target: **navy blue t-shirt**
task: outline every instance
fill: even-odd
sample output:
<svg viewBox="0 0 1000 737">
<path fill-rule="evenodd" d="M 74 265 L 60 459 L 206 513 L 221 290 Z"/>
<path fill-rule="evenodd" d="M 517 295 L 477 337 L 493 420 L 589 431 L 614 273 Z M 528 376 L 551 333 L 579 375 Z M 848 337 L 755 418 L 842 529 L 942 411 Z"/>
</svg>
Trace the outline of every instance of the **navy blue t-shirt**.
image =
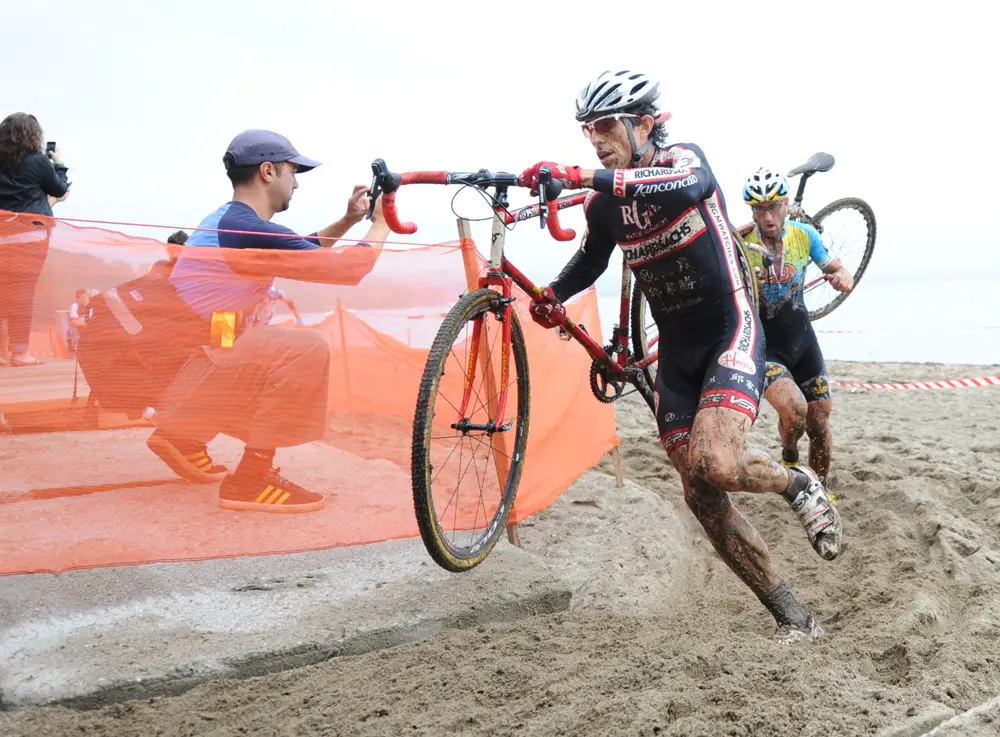
<svg viewBox="0 0 1000 737">
<path fill-rule="evenodd" d="M 183 250 L 172 271 L 170 280 L 178 293 L 197 313 L 206 318 L 216 311 L 250 311 L 266 298 L 273 283 L 272 277 L 252 277 L 236 274 L 222 257 L 212 258 L 185 256 Z M 184 247 L 205 247 L 255 249 L 310 250 L 322 247 L 315 235 L 303 238 L 284 226 L 261 219 L 250 206 L 240 202 L 228 202 L 203 220 L 187 241 Z"/>
</svg>

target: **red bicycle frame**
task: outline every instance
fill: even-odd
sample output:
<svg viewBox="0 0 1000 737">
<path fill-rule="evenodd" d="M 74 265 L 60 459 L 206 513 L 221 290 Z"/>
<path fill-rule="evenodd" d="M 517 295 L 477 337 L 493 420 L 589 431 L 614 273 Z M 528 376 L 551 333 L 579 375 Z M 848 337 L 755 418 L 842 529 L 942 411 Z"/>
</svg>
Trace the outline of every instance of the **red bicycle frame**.
<svg viewBox="0 0 1000 737">
<path fill-rule="evenodd" d="M 561 185 L 544 168 L 539 181 L 539 203 L 512 211 L 508 210 L 506 192 L 510 186 L 524 186 L 516 175 L 499 173 L 494 175 L 484 170 L 476 173 L 452 173 L 441 171 L 423 171 L 392 174 L 379 159 L 372 164 L 375 177 L 372 187 L 372 201 L 381 193 L 383 214 L 390 229 L 396 233 L 411 234 L 417 231 L 416 224 L 400 222 L 395 203 L 395 193 L 400 186 L 417 183 L 440 184 L 460 184 L 495 189 L 490 258 L 476 288 L 498 288 L 501 296 L 497 317 L 502 323 L 502 348 L 499 393 L 495 417 L 501 418 L 505 415 L 509 374 L 511 330 L 509 316 L 513 298 L 513 284 L 535 301 L 545 301 L 542 290 L 504 256 L 504 248 L 507 226 L 536 217 L 545 218 L 550 234 L 558 240 L 566 241 L 575 237 L 575 231 L 561 229 L 558 216 L 559 210 L 582 204 L 589 195 L 585 192 L 560 198 Z M 625 367 L 646 368 L 658 359 L 655 352 L 640 362 L 629 364 L 628 335 L 631 271 L 623 264 L 620 322 L 612 346 L 613 356 L 579 324 L 567 317 L 561 330 L 582 345 L 595 361 L 602 362 L 607 379 L 623 383 L 629 381 Z M 508 427 L 495 427 L 493 419 L 484 427 L 472 426 L 465 421 L 472 395 L 480 351 L 480 339 L 483 315 L 475 319 L 467 366 L 462 404 L 458 412 L 463 428 L 489 431 L 506 430 Z"/>
</svg>

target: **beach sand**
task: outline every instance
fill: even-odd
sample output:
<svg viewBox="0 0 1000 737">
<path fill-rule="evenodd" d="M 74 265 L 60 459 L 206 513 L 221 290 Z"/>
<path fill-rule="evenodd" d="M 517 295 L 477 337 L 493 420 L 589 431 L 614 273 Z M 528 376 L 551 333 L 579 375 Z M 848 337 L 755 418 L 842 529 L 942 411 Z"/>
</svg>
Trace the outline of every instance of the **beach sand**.
<svg viewBox="0 0 1000 737">
<path fill-rule="evenodd" d="M 523 525 L 522 539 L 539 566 L 555 566 L 574 582 L 569 611 L 448 632 L 423 641 L 245 681 L 214 681 L 177 696 L 111 705 L 90 712 L 54 707 L 7 713 L 6 735 L 612 735 L 916 735 L 1000 693 L 1000 387 L 912 392 L 834 389 L 834 456 L 830 484 L 844 521 L 845 550 L 836 562 L 824 562 L 812 550 L 798 521 L 779 497 L 742 495 L 733 497 L 769 544 L 775 567 L 827 631 L 823 639 L 786 646 L 773 640 L 774 620 L 715 555 L 684 503 L 677 476 L 669 467 L 647 407 L 630 396 L 616 408 L 626 486 L 616 489 L 610 459 L 585 474 L 555 504 Z M 832 363 L 830 373 L 838 379 L 885 381 L 973 377 L 999 373 L 998 367 Z M 778 447 L 775 412 L 765 405 L 750 441 L 773 451 Z"/>
</svg>

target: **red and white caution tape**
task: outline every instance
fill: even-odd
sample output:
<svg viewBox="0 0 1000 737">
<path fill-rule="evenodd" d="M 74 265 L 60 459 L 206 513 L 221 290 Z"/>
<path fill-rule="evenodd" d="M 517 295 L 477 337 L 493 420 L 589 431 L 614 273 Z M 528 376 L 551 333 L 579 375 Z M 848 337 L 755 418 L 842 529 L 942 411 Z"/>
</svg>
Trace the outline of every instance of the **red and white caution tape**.
<svg viewBox="0 0 1000 737">
<path fill-rule="evenodd" d="M 983 377 L 953 380 L 918 382 L 896 383 L 854 382 L 844 382 L 831 380 L 829 384 L 847 388 L 858 388 L 888 390 L 929 390 L 975 388 L 996 385 L 1000 385 L 1000 376 Z"/>
<path fill-rule="evenodd" d="M 924 334 L 928 332 L 928 327 L 921 327 L 912 329 L 901 328 L 883 329 L 856 330 L 850 329 L 814 329 L 817 334 L 850 334 L 854 335 L 863 334 L 882 334 L 919 333 Z M 942 330 L 946 330 L 950 332 L 961 331 L 973 331 L 1000 330 L 1000 326 L 949 326 L 940 326 L 935 329 Z"/>
</svg>

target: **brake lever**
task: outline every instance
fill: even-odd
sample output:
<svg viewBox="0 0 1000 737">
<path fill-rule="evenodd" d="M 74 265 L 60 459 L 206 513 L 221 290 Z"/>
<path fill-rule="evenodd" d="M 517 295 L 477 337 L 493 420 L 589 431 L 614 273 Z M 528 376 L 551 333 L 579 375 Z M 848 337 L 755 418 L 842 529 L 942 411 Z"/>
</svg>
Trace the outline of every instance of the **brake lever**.
<svg viewBox="0 0 1000 737">
<path fill-rule="evenodd" d="M 382 184 L 385 178 L 388 174 L 388 168 L 383 159 L 376 159 L 371 165 L 373 177 L 371 186 L 369 190 L 370 203 L 366 217 L 369 221 L 372 219 L 378 198 L 381 194 L 383 190 Z"/>
<path fill-rule="evenodd" d="M 546 194 L 552 183 L 552 175 L 551 170 L 548 166 L 540 168 L 538 178 L 537 190 L 538 194 L 540 228 L 544 230 L 550 214 L 547 195 Z"/>
<path fill-rule="evenodd" d="M 576 236 L 572 229 L 565 230 L 560 227 L 558 220 L 558 213 L 559 205 L 557 200 L 563 190 L 562 182 L 553 178 L 550 167 L 540 167 L 538 179 L 539 211 L 539 217 L 542 228 L 549 227 L 550 232 L 555 239 L 562 241 L 569 240 Z"/>
<path fill-rule="evenodd" d="M 382 192 L 380 183 L 377 177 L 373 177 L 372 184 L 369 190 L 370 204 L 365 218 L 372 221 L 378 198 Z"/>
<path fill-rule="evenodd" d="M 373 175 L 373 179 L 369 194 L 371 201 L 367 218 L 372 218 L 378 197 L 383 194 L 390 194 L 396 191 L 399 187 L 401 183 L 401 175 L 392 173 L 389 169 L 383 159 L 376 159 L 371 165 Z"/>
</svg>

